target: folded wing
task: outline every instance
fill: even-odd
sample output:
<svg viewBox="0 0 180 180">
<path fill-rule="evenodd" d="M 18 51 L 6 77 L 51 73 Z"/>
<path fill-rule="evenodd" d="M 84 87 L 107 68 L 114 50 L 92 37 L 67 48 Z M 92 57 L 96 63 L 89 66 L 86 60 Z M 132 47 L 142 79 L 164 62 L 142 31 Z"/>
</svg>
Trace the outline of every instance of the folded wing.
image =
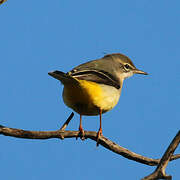
<svg viewBox="0 0 180 180">
<path fill-rule="evenodd" d="M 120 89 L 120 85 L 119 81 L 115 79 L 112 75 L 105 71 L 94 69 L 89 70 L 85 69 L 86 70 L 81 70 L 77 71 L 73 70 L 66 74 L 70 74 L 69 75 L 80 80 L 85 80 L 95 82 L 97 83 L 109 85 L 114 87 L 118 89 Z"/>
</svg>

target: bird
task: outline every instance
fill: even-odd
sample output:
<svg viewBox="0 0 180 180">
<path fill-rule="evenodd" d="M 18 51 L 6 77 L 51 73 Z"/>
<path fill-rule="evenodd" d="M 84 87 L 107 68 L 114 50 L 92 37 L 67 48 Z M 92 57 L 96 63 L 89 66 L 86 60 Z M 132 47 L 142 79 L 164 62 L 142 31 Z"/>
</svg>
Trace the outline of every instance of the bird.
<svg viewBox="0 0 180 180">
<path fill-rule="evenodd" d="M 136 68 L 130 58 L 123 54 L 119 53 L 114 53 L 112 54 L 107 54 L 103 57 L 99 59 L 92 60 L 85 63 L 79 65 L 68 72 L 67 73 L 57 70 L 48 73 L 49 75 L 58 80 L 64 85 L 64 87 L 62 95 L 64 103 L 70 108 L 76 112 L 80 115 L 79 132 L 81 135 L 81 137 L 84 137 L 84 130 L 82 124 L 82 116 L 86 115 L 87 116 L 94 116 L 99 115 L 100 124 L 99 129 L 97 133 L 97 146 L 102 135 L 102 114 L 109 111 L 116 106 L 119 100 L 124 80 L 129 77 L 135 74 L 141 74 L 145 75 L 149 74 L 145 72 Z"/>
</svg>

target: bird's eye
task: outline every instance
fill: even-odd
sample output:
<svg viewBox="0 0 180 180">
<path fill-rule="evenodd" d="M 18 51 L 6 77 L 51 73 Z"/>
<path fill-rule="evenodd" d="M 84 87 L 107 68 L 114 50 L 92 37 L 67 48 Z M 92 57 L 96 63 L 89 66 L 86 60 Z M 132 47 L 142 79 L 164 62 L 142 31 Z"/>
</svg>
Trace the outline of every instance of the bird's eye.
<svg viewBox="0 0 180 180">
<path fill-rule="evenodd" d="M 130 68 L 129 64 L 126 64 L 124 65 L 126 69 L 130 69 Z"/>
</svg>

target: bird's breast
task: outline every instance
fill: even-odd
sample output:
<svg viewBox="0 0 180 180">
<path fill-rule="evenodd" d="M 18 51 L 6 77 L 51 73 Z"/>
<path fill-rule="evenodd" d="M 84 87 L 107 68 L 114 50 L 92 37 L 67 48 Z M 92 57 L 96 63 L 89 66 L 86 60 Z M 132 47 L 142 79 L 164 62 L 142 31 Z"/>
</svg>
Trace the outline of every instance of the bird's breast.
<svg viewBox="0 0 180 180">
<path fill-rule="evenodd" d="M 83 80 L 79 80 L 79 84 L 68 84 L 64 85 L 63 95 L 63 99 L 66 105 L 71 108 L 78 113 L 82 115 L 97 115 L 99 114 L 99 110 L 102 109 L 102 112 L 106 112 L 112 109 L 117 103 L 119 99 L 120 95 L 120 90 L 119 90 L 112 86 L 102 84 L 98 84 L 94 82 Z"/>
</svg>

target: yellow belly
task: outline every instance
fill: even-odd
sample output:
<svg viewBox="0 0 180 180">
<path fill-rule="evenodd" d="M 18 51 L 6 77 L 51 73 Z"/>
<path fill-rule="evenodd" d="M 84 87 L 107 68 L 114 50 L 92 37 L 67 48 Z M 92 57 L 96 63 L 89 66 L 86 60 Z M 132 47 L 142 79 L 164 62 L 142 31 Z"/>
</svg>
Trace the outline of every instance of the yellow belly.
<svg viewBox="0 0 180 180">
<path fill-rule="evenodd" d="M 99 84 L 92 82 L 84 80 L 79 80 L 79 84 L 65 84 L 64 86 L 63 95 L 63 99 L 66 105 L 71 108 L 78 113 L 82 115 L 98 115 L 101 108 L 103 113 L 108 111 L 112 109 L 117 103 L 119 99 L 120 95 L 120 91 L 115 88 L 111 86 Z"/>
</svg>

